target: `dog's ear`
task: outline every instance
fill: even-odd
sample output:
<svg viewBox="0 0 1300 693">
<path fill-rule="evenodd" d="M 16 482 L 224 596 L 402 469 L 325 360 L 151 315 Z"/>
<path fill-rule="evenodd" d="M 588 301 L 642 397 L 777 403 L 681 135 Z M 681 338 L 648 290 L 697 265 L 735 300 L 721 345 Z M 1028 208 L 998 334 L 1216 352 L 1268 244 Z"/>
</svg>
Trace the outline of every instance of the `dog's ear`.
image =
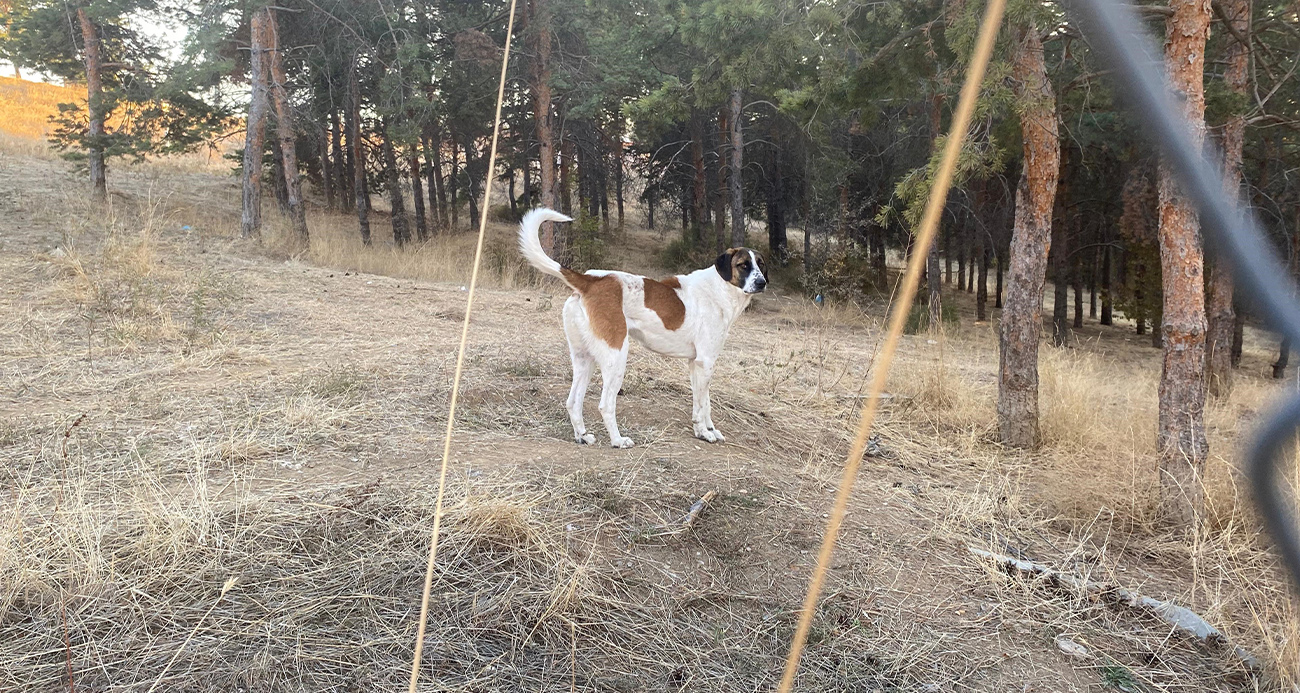
<svg viewBox="0 0 1300 693">
<path fill-rule="evenodd" d="M 733 275 L 733 250 L 728 250 L 720 255 L 719 255 L 715 263 L 715 268 L 718 273 L 725 282 L 731 282 Z"/>
</svg>

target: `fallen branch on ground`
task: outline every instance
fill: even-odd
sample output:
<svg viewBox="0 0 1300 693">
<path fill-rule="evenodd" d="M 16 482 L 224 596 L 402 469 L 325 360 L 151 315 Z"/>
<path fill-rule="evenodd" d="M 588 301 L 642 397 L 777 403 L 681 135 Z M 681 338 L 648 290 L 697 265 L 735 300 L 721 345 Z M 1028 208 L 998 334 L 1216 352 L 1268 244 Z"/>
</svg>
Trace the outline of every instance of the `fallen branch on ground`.
<svg viewBox="0 0 1300 693">
<path fill-rule="evenodd" d="M 1110 583 L 1097 582 L 1049 568 L 1043 565 L 975 548 L 967 547 L 971 554 L 994 562 L 1006 572 L 1042 578 L 1050 584 L 1080 597 L 1095 601 L 1104 600 L 1109 603 L 1139 610 L 1156 617 L 1172 626 L 1177 632 L 1194 637 L 1200 642 L 1212 648 L 1231 652 L 1253 673 L 1262 669 L 1258 659 L 1253 654 L 1241 647 L 1233 644 L 1226 637 L 1203 618 L 1191 610 L 1167 601 L 1158 600 Z"/>
</svg>

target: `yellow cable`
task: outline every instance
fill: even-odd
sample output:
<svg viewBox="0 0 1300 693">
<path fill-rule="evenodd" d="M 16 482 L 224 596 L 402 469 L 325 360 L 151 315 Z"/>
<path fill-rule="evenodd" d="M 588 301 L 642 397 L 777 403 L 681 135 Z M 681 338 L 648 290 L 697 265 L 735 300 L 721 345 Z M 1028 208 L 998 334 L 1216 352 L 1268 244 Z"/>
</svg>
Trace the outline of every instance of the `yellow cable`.
<svg viewBox="0 0 1300 693">
<path fill-rule="evenodd" d="M 861 464 L 864 451 L 908 313 L 917 293 L 920 274 L 938 226 L 938 222 L 950 188 L 959 152 L 964 141 L 974 107 L 1002 18 L 1005 0 L 990 0 L 985 13 L 975 49 L 922 221 L 902 286 L 902 292 L 892 306 L 885 343 L 875 370 L 867 399 L 862 408 L 856 434 L 850 449 L 807 594 L 803 603 L 797 628 L 792 640 L 782 679 L 778 688 L 779 693 L 790 693 L 824 582 L 827 569 L 842 524 L 851 490 Z"/>
<path fill-rule="evenodd" d="M 409 683 L 409 693 L 416 693 L 426 629 L 431 588 L 437 553 L 439 534 L 458 393 L 462 375 L 471 315 L 483 248 L 496 160 L 502 108 L 515 16 L 516 0 L 511 0 L 509 16 L 497 98 L 487 177 L 471 276 L 449 404 L 433 525 L 423 588 L 419 621 Z"/>
</svg>

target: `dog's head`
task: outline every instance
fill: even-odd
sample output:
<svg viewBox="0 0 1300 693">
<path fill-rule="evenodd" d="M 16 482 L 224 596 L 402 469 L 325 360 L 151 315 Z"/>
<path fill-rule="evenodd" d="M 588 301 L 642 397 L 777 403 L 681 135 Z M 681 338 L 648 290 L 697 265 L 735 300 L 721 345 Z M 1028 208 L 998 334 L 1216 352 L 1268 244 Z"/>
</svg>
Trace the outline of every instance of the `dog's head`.
<svg viewBox="0 0 1300 693">
<path fill-rule="evenodd" d="M 764 261 L 760 253 L 748 248 L 731 248 L 719 256 L 715 263 L 715 269 L 724 281 L 736 287 L 747 295 L 762 292 L 767 284 Z"/>
</svg>

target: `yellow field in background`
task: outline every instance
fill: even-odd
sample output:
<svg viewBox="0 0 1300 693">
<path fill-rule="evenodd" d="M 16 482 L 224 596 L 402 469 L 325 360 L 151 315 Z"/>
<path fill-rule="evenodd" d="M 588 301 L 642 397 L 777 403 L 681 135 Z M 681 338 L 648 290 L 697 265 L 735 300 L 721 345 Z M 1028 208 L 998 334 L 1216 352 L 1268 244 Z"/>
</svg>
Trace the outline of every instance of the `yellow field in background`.
<svg viewBox="0 0 1300 693">
<path fill-rule="evenodd" d="M 53 128 L 48 118 L 58 113 L 58 104 L 84 102 L 87 97 L 83 86 L 62 86 L 0 76 L 0 132 L 14 136 L 43 140 Z"/>
</svg>

